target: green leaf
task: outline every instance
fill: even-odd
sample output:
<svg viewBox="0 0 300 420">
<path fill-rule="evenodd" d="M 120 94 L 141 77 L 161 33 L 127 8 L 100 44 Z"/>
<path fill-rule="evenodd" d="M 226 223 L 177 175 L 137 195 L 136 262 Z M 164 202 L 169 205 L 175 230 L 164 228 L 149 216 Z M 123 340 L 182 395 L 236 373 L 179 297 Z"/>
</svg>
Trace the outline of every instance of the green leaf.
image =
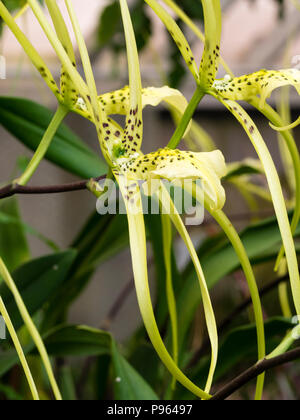
<svg viewBox="0 0 300 420">
<path fill-rule="evenodd" d="M 98 37 L 99 47 L 101 48 L 105 46 L 111 48 L 114 52 L 118 53 L 125 50 L 125 45 L 123 28 L 120 10 L 119 1 L 115 0 L 104 9 L 100 17 L 98 32 Z M 143 0 L 137 0 L 130 9 L 138 50 L 141 51 L 148 43 L 152 30 L 152 24 L 146 12 L 147 8 Z"/>
<path fill-rule="evenodd" d="M 36 237 L 42 242 L 48 246 L 51 249 L 56 252 L 60 250 L 57 244 L 56 244 L 50 239 L 45 236 L 39 232 L 34 228 L 26 223 L 22 222 L 19 218 L 9 215 L 5 213 L 0 210 L 0 225 L 16 226 L 23 230 L 23 231 Z"/>
<path fill-rule="evenodd" d="M 59 387 L 61 391 L 62 395 L 63 401 L 75 401 L 76 399 L 76 390 L 72 373 L 72 370 L 70 366 L 66 365 L 62 366 L 60 370 Z"/>
<path fill-rule="evenodd" d="M 245 160 L 240 162 L 234 163 L 228 165 L 228 172 L 225 178 L 223 179 L 228 179 L 245 175 L 251 175 L 264 174 L 263 169 L 261 164 L 260 161 L 252 159 L 247 159 Z"/>
<path fill-rule="evenodd" d="M 8 400 L 17 401 L 21 401 L 25 399 L 12 388 L 11 387 L 0 384 L 0 393 L 3 393 Z"/>
<path fill-rule="evenodd" d="M 116 32 L 120 30 L 121 22 L 120 6 L 118 1 L 114 1 L 113 3 L 108 5 L 103 11 L 101 15 L 99 24 L 98 33 L 98 38 L 99 46 L 102 47 L 108 44 L 112 39 Z"/>
<path fill-rule="evenodd" d="M 111 348 L 111 336 L 109 333 L 99 330 L 84 326 L 64 326 L 56 329 L 45 338 L 45 344 L 50 355 L 58 357 L 71 356 L 99 356 L 105 354 L 110 354 Z"/>
<path fill-rule="evenodd" d="M 76 256 L 76 250 L 69 250 L 65 252 L 59 253 L 33 260 L 21 266 L 13 273 L 13 277 L 26 306 L 31 316 L 35 314 L 56 292 L 59 287 L 66 281 L 68 274 Z M 0 294 L 4 301 L 15 328 L 18 329 L 23 325 L 23 322 L 13 297 L 6 285 L 2 284 L 0 288 Z"/>
<path fill-rule="evenodd" d="M 158 400 L 157 396 L 151 388 L 138 373 L 124 358 L 118 351 L 115 343 L 110 334 L 104 331 L 99 330 L 84 326 L 61 326 L 43 336 L 44 341 L 49 355 L 56 357 L 77 357 L 100 356 L 111 356 L 114 367 L 115 377 L 119 379 L 114 383 L 115 387 L 115 398 L 121 400 Z M 2 376 L 10 370 L 14 365 L 19 363 L 19 359 L 14 349 L 1 354 L 0 363 L 0 376 Z M 34 353 L 36 352 L 34 344 L 30 343 L 24 350 L 24 354 Z"/>
<path fill-rule="evenodd" d="M 2 217 L 0 217 L 0 254 L 9 270 L 12 271 L 30 258 L 30 253 L 25 233 L 25 230 L 21 220 L 17 199 L 14 197 L 8 198 L 10 199 L 1 200 L 0 205 L 0 213 Z M 7 223 L 8 219 L 14 219 L 17 223 Z"/>
<path fill-rule="evenodd" d="M 20 98 L 0 97 L 0 122 L 9 132 L 30 149 L 34 151 L 36 150 L 54 114 L 48 109 L 34 102 Z M 70 130 L 66 125 L 62 124 L 52 142 L 46 155 L 47 159 L 66 170 L 80 177 L 87 178 L 96 177 L 104 174 L 107 169 L 106 163 L 99 157 Z"/>
<path fill-rule="evenodd" d="M 43 335 L 43 339 L 50 356 L 59 357 L 66 357 L 71 356 L 76 357 L 80 356 L 82 357 L 106 355 L 111 353 L 111 341 L 112 339 L 109 333 L 84 326 L 61 326 Z M 15 365 L 19 363 L 19 359 L 16 351 L 12 349 L 1 354 L 0 363 L 0 376 L 2 376 L 10 370 Z M 32 342 L 24 348 L 24 354 L 36 353 L 35 344 Z"/>
<path fill-rule="evenodd" d="M 112 358 L 114 366 L 114 372 L 115 376 L 114 381 L 115 399 L 118 400 L 158 400 L 158 397 L 155 393 L 151 388 L 140 375 L 124 358 L 119 352 L 115 343 L 113 341 L 112 346 Z"/>
</svg>

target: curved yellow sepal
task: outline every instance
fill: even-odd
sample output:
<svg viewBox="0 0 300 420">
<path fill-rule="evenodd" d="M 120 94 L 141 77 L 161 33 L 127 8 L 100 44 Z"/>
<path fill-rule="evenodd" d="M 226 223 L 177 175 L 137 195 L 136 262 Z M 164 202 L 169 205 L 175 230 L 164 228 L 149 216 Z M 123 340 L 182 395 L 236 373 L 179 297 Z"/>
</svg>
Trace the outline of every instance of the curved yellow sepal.
<svg viewBox="0 0 300 420">
<path fill-rule="evenodd" d="M 223 99 L 236 100 L 250 100 L 260 94 L 260 108 L 264 106 L 266 100 L 272 93 L 277 88 L 289 85 L 294 86 L 300 95 L 300 71 L 296 69 L 287 69 L 285 70 L 280 70 L 276 71 L 268 70 L 261 70 L 257 72 L 232 79 L 230 76 L 225 76 L 225 78 L 216 80 L 213 85 L 213 90 L 219 94 Z"/>
<path fill-rule="evenodd" d="M 188 104 L 186 99 L 180 91 L 166 86 L 158 88 L 154 87 L 142 88 L 142 109 L 149 105 L 153 106 L 157 106 L 161 103 L 164 102 L 182 113 L 184 112 Z M 130 91 L 128 86 L 126 86 L 119 90 L 101 95 L 99 98 L 100 103 L 107 115 L 115 114 L 126 115 L 130 110 Z"/>
<path fill-rule="evenodd" d="M 277 130 L 275 131 L 281 132 L 288 131 L 300 125 L 300 116 L 296 121 L 289 125 L 283 127 L 279 127 L 274 125 L 271 123 L 269 123 L 272 129 Z"/>
<path fill-rule="evenodd" d="M 220 0 L 202 0 L 205 26 L 205 36 L 204 51 L 200 67 L 200 84 L 205 89 L 210 88 L 213 84 L 217 75 L 220 58 L 220 52 L 221 30 L 222 23 L 221 16 L 221 9 Z"/>
<path fill-rule="evenodd" d="M 164 24 L 175 42 L 183 57 L 188 67 L 195 79 L 198 84 L 199 80 L 199 73 L 195 59 L 189 44 L 186 39 L 183 33 L 175 21 L 167 11 L 155 0 L 145 0 Z"/>
</svg>

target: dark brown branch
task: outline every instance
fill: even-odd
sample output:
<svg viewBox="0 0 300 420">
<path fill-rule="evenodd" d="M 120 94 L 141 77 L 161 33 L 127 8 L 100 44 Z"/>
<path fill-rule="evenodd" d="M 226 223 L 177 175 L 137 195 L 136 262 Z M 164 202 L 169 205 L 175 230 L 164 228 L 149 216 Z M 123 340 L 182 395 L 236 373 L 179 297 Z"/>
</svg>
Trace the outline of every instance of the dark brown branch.
<svg viewBox="0 0 300 420">
<path fill-rule="evenodd" d="M 0 200 L 6 198 L 19 194 L 22 195 L 41 195 L 62 193 L 79 191 L 87 189 L 87 185 L 90 180 L 85 180 L 77 182 L 57 185 L 31 187 L 27 186 L 23 186 L 16 184 L 10 184 L 0 189 Z M 234 221 L 240 221 L 242 222 L 249 219 L 254 216 L 260 217 L 262 218 L 271 216 L 273 213 L 270 211 L 261 211 L 263 212 L 233 214 L 229 218 Z M 203 222 L 203 226 L 215 224 L 216 222 L 215 220 L 209 218 Z M 104 175 L 99 177 L 90 179 L 97 182 L 106 178 L 106 175 Z"/>
<path fill-rule="evenodd" d="M 227 329 L 230 324 L 245 310 L 252 304 L 252 298 L 247 299 L 230 313 L 220 325 L 218 325 L 218 330 L 219 336 L 222 336 Z M 191 360 L 187 368 L 191 368 L 196 365 L 203 355 L 209 350 L 210 342 L 208 338 L 202 345 L 201 347 L 195 354 Z M 261 297 L 266 295 L 282 283 L 287 281 L 289 279 L 289 275 L 275 280 L 263 288 L 259 292 Z"/>
<path fill-rule="evenodd" d="M 230 396 L 252 380 L 256 378 L 263 373 L 274 368 L 296 360 L 300 358 L 300 347 L 275 358 L 269 359 L 265 359 L 259 362 L 243 373 L 228 384 L 222 389 L 213 396 L 211 400 L 215 400 L 216 401 L 220 400 L 224 400 Z"/>
<path fill-rule="evenodd" d="M 87 189 L 87 186 L 90 180 L 86 180 L 82 181 L 65 184 L 46 186 L 39 186 L 33 187 L 23 186 L 16 184 L 11 184 L 4 187 L 0 189 L 0 199 L 6 198 L 18 194 L 26 195 L 43 194 L 52 194 L 68 192 L 78 191 Z M 91 179 L 97 182 L 106 178 L 106 175 L 101 175 L 103 176 Z"/>
</svg>

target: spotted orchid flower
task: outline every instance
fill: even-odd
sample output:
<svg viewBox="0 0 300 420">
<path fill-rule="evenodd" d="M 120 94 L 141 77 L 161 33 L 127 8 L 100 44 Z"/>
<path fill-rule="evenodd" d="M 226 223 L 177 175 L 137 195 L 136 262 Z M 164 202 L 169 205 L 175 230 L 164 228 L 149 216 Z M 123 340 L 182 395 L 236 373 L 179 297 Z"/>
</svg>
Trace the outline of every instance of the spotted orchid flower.
<svg viewBox="0 0 300 420">
<path fill-rule="evenodd" d="M 85 74 L 85 81 L 77 72 L 65 26 L 60 24 L 60 13 L 51 1 L 47 2 L 56 33 L 52 29 L 35 0 L 27 0 L 62 64 L 62 93 L 56 88 L 44 62 L 42 74 L 48 85 L 56 95 L 61 105 L 41 143 L 37 158 L 34 157 L 24 182 L 28 180 L 36 168 L 66 112 L 75 111 L 95 123 L 103 154 L 110 166 L 122 192 L 127 207 L 133 265 L 139 304 L 146 328 L 156 350 L 173 377 L 202 399 L 208 399 L 217 361 L 218 339 L 214 313 L 202 269 L 190 237 L 168 193 L 162 184 L 154 183 L 155 189 L 147 188 L 151 180 L 167 179 L 173 182 L 180 181 L 187 178 L 191 180 L 202 179 L 205 192 L 205 205 L 230 239 L 237 253 L 249 284 L 258 324 L 263 326 L 263 318 L 255 278 L 248 257 L 238 236 L 232 225 L 221 210 L 225 200 L 225 193 L 219 179 L 226 174 L 225 162 L 221 152 L 204 153 L 184 152 L 167 148 L 144 156 L 141 151 L 143 129 L 142 110 L 145 105 L 157 106 L 163 100 L 179 115 L 184 115 L 191 107 L 179 92 L 167 87 L 142 89 L 136 45 L 132 26 L 126 0 L 120 0 L 126 38 L 128 57 L 130 86 L 109 94 L 98 96 L 87 49 L 75 14 L 70 0 L 65 0 L 77 41 Z M 171 209 L 169 217 L 163 217 L 163 231 L 164 243 L 168 242 L 170 218 L 183 239 L 190 253 L 198 276 L 212 350 L 211 364 L 206 386 L 204 391 L 191 382 L 178 367 L 178 350 L 176 342 L 176 304 L 169 274 L 167 281 L 167 297 L 171 320 L 173 337 L 173 358 L 169 355 L 160 336 L 154 316 L 148 283 L 145 231 L 139 181 L 144 183 L 149 194 L 157 194 L 162 207 Z M 204 91 L 200 83 L 200 73 L 197 69 L 192 53 L 182 33 L 178 33 L 179 27 L 164 13 L 165 22 L 199 84 L 199 93 Z M 0 13 L 28 54 L 34 64 L 40 70 L 41 59 L 24 35 L 10 18 L 2 2 L 0 2 Z M 211 51 L 212 44 L 207 44 L 206 52 L 207 56 L 203 58 L 201 68 L 202 76 L 209 68 L 207 83 L 208 87 L 216 71 L 219 58 L 219 46 L 217 42 Z M 116 113 L 126 115 L 126 123 L 124 131 L 109 115 Z M 189 118 L 182 134 L 186 135 L 190 131 L 198 136 L 199 130 Z M 214 11 L 218 11 L 218 3 L 213 2 L 213 9 L 206 1 L 206 14 L 211 20 Z M 263 328 L 260 328 L 259 339 L 260 355 L 264 355 L 264 339 Z M 194 186 L 189 193 L 198 199 Z M 212 37 L 212 31 L 207 30 L 208 36 Z M 73 96 L 68 98 L 70 91 Z"/>
<path fill-rule="evenodd" d="M 162 340 L 156 323 L 152 306 L 148 283 L 145 230 L 140 187 L 140 182 L 149 183 L 154 179 L 182 180 L 187 178 L 192 179 L 203 179 L 215 208 L 221 208 L 225 200 L 225 195 L 219 179 L 226 173 L 225 161 L 220 151 L 205 154 L 172 150 L 167 148 L 145 155 L 140 151 L 143 132 L 142 113 L 143 105 L 159 103 L 161 99 L 155 95 L 155 89 L 146 91 L 142 90 L 137 49 L 131 19 L 126 0 L 120 0 L 121 9 L 127 47 L 129 74 L 129 88 L 110 97 L 110 102 L 116 101 L 113 107 L 107 105 L 107 97 L 100 98 L 103 107 L 109 112 L 114 112 L 116 108 L 122 106 L 121 113 L 127 112 L 125 129 L 122 133 L 118 147 L 122 147 L 122 152 L 118 155 L 113 153 L 110 164 L 120 187 L 127 209 L 132 259 L 137 295 L 142 316 L 149 336 L 158 354 L 175 379 L 201 398 L 207 398 L 210 390 L 217 361 L 218 343 L 217 329 L 210 297 L 201 267 L 194 248 L 184 225 L 174 206 L 170 216 L 172 221 L 184 240 L 190 252 L 197 272 L 202 295 L 207 326 L 212 348 L 212 354 L 211 365 L 205 391 L 192 384 L 186 376 L 181 372 L 176 363 L 176 357 L 172 358 L 169 354 Z M 162 184 L 158 183 L 158 188 L 148 190 L 149 195 L 158 194 L 162 206 L 172 205 L 171 198 Z M 171 101 L 172 95 L 164 95 L 164 99 Z M 104 141 L 111 142 L 110 138 Z M 171 93 L 170 89 L 164 88 Z"/>
<path fill-rule="evenodd" d="M 221 79 L 216 78 L 216 70 L 220 57 L 218 52 L 221 30 L 220 7 L 220 1 L 202 0 L 205 22 L 204 52 L 200 69 L 199 77 L 195 78 L 196 83 L 208 94 L 213 96 L 218 100 L 223 103 L 244 128 L 258 154 L 267 177 L 283 240 L 284 249 L 286 254 L 296 311 L 300 314 L 300 280 L 297 260 L 292 233 L 294 232 L 298 224 L 300 217 L 300 162 L 299 153 L 293 138 L 289 132 L 283 130 L 282 134 L 286 142 L 294 164 L 297 193 L 296 206 L 292 226 L 290 226 L 284 199 L 278 174 L 269 151 L 255 124 L 247 113 L 236 101 L 245 100 L 257 108 L 271 121 L 274 126 L 287 130 L 279 115 L 266 103 L 267 99 L 276 88 L 288 85 L 294 86 L 300 93 L 300 71 L 296 69 L 278 70 L 262 70 L 252 74 L 239 77 L 228 75 Z M 176 12 L 180 11 L 181 18 L 186 16 L 172 0 L 167 0 L 164 2 Z M 173 140 L 172 145 L 176 145 L 181 139 L 186 124 L 182 124 L 182 130 Z M 199 32 L 191 24 L 191 28 L 202 41 L 204 36 L 199 36 Z M 188 115 L 192 115 L 199 101 L 198 101 Z M 183 118 L 183 122 L 188 123 L 189 118 Z M 197 97 L 201 100 L 204 95 Z M 185 23 L 190 23 L 186 18 Z M 162 15 L 158 16 L 162 19 Z"/>
<path fill-rule="evenodd" d="M 61 16 L 55 2 L 47 1 L 55 32 L 46 19 L 36 0 L 28 0 L 29 4 L 62 64 L 61 92 L 54 84 L 54 80 L 32 46 L 27 42 L 27 52 L 32 61 L 39 69 L 43 66 L 42 76 L 56 96 L 65 114 L 70 111 L 80 113 L 95 124 L 102 151 L 120 187 L 127 209 L 133 268 L 139 305 L 148 334 L 158 354 L 175 379 L 200 398 L 208 399 L 217 362 L 218 346 L 218 338 L 215 317 L 204 275 L 194 247 L 186 229 L 163 184 L 159 185 L 158 189 L 148 192 L 153 195 L 157 193 L 162 206 L 173 206 L 171 219 L 188 247 L 197 272 L 203 301 L 206 321 L 212 349 L 211 365 L 205 388 L 201 389 L 190 381 L 178 367 L 174 340 L 173 358 L 168 352 L 161 338 L 154 315 L 148 283 L 145 230 L 140 190 L 140 181 L 149 184 L 152 179 L 158 180 L 165 179 L 172 181 L 179 181 L 187 178 L 193 180 L 202 179 L 205 192 L 210 203 L 210 208 L 216 211 L 224 205 L 225 193 L 220 180 L 226 173 L 226 165 L 221 152 L 203 153 L 185 152 L 166 148 L 144 156 L 141 150 L 143 134 L 143 120 L 142 115 L 143 107 L 147 105 L 157 106 L 162 100 L 179 113 L 183 115 L 188 103 L 179 92 L 167 87 L 142 89 L 136 41 L 126 0 L 120 0 L 127 48 L 129 71 L 129 86 L 115 92 L 103 95 L 98 95 L 86 46 L 80 30 L 77 18 L 70 0 L 65 1 L 76 38 L 85 74 L 85 81 L 77 72 L 72 50 L 70 45 L 65 26 L 61 24 Z M 23 46 L 26 38 L 11 19 L 2 2 L 0 2 L 0 13 Z M 42 144 L 44 153 L 51 137 L 62 120 L 62 113 L 54 119 L 48 131 L 47 144 Z M 125 129 L 121 127 L 109 116 L 115 113 L 126 115 Z M 198 71 L 190 54 L 190 65 L 196 76 Z M 177 45 L 182 44 L 188 53 L 188 45 L 181 37 Z M 176 335 L 174 315 L 173 309 L 172 324 L 174 335 Z M 24 183 L 28 180 L 33 172 L 32 168 Z M 35 169 L 38 162 L 30 166 Z M 171 307 L 171 298 L 167 299 Z"/>
<path fill-rule="evenodd" d="M 204 51 L 198 76 L 194 77 L 197 87 L 193 98 L 169 144 L 172 147 L 176 147 L 181 140 L 188 125 L 199 103 L 206 94 L 210 94 L 225 105 L 244 128 L 257 152 L 267 178 L 272 199 L 278 220 L 283 241 L 283 249 L 279 256 L 276 267 L 277 269 L 285 251 L 286 255 L 295 306 L 298 315 L 300 311 L 300 282 L 298 264 L 292 235 L 296 228 L 300 219 L 300 159 L 296 144 L 290 132 L 286 131 L 281 132 L 292 157 L 295 173 L 297 195 L 295 211 L 291 227 L 290 225 L 278 174 L 268 149 L 255 124 L 244 110 L 236 101 L 245 100 L 254 106 L 268 118 L 274 126 L 287 130 L 280 116 L 265 102 L 274 89 L 287 85 L 292 85 L 299 91 L 299 71 L 292 69 L 277 71 L 269 71 L 263 70 L 253 74 L 235 78 L 233 74 L 220 56 L 221 23 L 221 6 L 219 0 L 202 0 L 205 24 L 205 37 L 201 32 L 173 0 L 162 0 L 165 4 L 173 10 L 191 29 L 204 44 Z M 152 8 L 170 31 L 170 24 L 166 25 L 165 10 L 158 7 L 156 0 L 145 0 Z M 229 74 L 222 79 L 216 79 L 220 61 Z M 263 386 L 263 376 L 258 379 L 256 398 L 261 399 Z M 258 341 L 263 342 L 261 319 L 257 319 Z M 259 352 L 260 358 L 265 356 L 263 345 L 259 345 Z M 173 39 L 179 38 L 179 29 Z M 292 125 L 293 128 L 298 121 Z"/>
</svg>

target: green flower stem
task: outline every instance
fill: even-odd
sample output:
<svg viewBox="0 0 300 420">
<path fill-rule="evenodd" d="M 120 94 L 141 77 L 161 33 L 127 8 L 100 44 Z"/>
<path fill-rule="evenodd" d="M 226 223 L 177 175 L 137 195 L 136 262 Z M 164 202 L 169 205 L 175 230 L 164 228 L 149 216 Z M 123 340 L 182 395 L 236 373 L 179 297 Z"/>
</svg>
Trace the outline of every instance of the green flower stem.
<svg viewBox="0 0 300 420">
<path fill-rule="evenodd" d="M 173 359 L 176 364 L 178 364 L 178 357 L 179 353 L 178 348 L 178 323 L 177 310 L 174 290 L 172 280 L 171 254 L 172 246 L 172 230 L 171 221 L 168 215 L 161 214 L 161 218 L 162 222 L 163 246 L 164 257 L 166 272 L 166 290 L 167 300 L 170 316 L 172 333 L 173 353 Z M 176 378 L 173 378 L 172 388 L 174 391 L 176 384 Z"/>
<path fill-rule="evenodd" d="M 25 374 L 27 380 L 34 400 L 39 400 L 39 397 L 36 386 L 29 367 L 22 348 L 17 335 L 3 301 L 0 296 L 0 312 L 3 317 L 6 326 L 9 332 L 17 353 Z"/>
<path fill-rule="evenodd" d="M 58 129 L 60 125 L 64 119 L 67 115 L 69 111 L 64 105 L 60 104 L 54 116 L 43 137 L 34 155 L 22 176 L 14 182 L 22 186 L 26 185 L 33 175 L 38 167 L 41 161 L 44 157 Z"/>
<path fill-rule="evenodd" d="M 198 86 L 182 117 L 180 122 L 175 131 L 168 145 L 169 149 L 176 149 L 178 145 L 184 136 L 189 124 L 192 119 L 195 112 L 199 104 L 205 95 L 205 91 L 199 86 Z"/>
<path fill-rule="evenodd" d="M 13 295 L 18 308 L 25 324 L 39 352 L 42 360 L 50 382 L 54 395 L 57 400 L 62 400 L 62 398 L 54 376 L 49 358 L 45 346 L 37 329 L 30 316 L 19 292 L 15 284 L 2 259 L 0 257 L 0 274 Z"/>
</svg>

